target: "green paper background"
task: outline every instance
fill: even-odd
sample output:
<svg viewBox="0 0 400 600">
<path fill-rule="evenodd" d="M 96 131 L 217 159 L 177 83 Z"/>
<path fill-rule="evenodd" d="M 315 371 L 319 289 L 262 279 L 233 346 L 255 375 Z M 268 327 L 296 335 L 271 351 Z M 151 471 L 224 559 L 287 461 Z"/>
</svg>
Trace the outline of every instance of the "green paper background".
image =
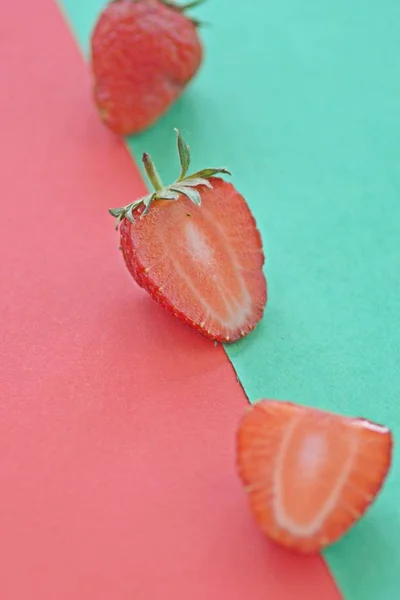
<svg viewBox="0 0 400 600">
<path fill-rule="evenodd" d="M 251 402 L 263 396 L 286 399 L 352 415 L 361 415 L 391 426 L 397 439 L 400 429 L 400 165 L 399 147 L 400 133 L 400 4 L 395 0 L 381 0 L 379 4 L 351 0 L 309 0 L 253 1 L 211 0 L 193 13 L 211 24 L 201 30 L 206 49 L 205 65 L 186 93 L 154 128 L 128 142 L 132 154 L 138 159 L 144 149 L 150 152 L 166 182 L 177 175 L 173 127 L 180 127 L 192 149 L 194 168 L 225 165 L 232 170 L 234 184 L 246 197 L 258 221 L 266 248 L 270 298 L 264 321 L 250 337 L 226 349 Z M 400 491 L 399 462 L 396 454 L 391 474 L 380 498 L 367 515 L 345 538 L 324 554 L 346 600 L 393 600 L 400 595 Z M 63 8 L 86 55 L 91 28 L 105 0 L 62 0 Z"/>
</svg>

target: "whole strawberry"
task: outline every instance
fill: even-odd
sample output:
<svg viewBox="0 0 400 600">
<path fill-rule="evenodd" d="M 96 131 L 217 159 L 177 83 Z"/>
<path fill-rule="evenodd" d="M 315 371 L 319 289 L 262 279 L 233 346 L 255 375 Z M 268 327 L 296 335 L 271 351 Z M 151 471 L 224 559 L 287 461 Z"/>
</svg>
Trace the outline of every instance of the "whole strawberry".
<svg viewBox="0 0 400 600">
<path fill-rule="evenodd" d="M 120 228 L 121 247 L 126 266 L 137 283 L 168 311 L 207 337 L 220 342 L 233 342 L 248 334 L 262 318 L 267 300 L 267 284 L 263 273 L 264 257 L 261 238 L 254 219 L 245 200 L 231 184 L 215 176 L 219 173 L 229 173 L 224 169 L 209 168 L 187 175 L 190 162 L 189 149 L 177 131 L 177 143 L 181 166 L 180 178 L 168 187 L 164 187 L 149 155 L 143 154 L 143 161 L 148 176 L 154 188 L 153 192 L 125 207 L 110 210 Z"/>
<path fill-rule="evenodd" d="M 162 116 L 180 95 L 199 69 L 202 59 L 202 47 L 196 28 L 197 22 L 185 16 L 186 10 L 200 3 L 200 0 L 196 0 L 180 7 L 173 2 L 165 0 L 115 0 L 110 2 L 100 15 L 91 37 L 91 64 L 94 81 L 94 99 L 102 120 L 109 128 L 118 134 L 125 135 L 137 133 L 147 128 Z"/>
</svg>

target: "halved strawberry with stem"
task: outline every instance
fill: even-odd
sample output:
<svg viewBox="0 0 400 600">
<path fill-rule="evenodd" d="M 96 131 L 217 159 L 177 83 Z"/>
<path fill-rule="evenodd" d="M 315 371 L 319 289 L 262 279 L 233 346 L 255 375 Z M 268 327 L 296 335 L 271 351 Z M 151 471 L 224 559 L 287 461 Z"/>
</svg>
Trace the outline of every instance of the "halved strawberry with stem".
<svg viewBox="0 0 400 600">
<path fill-rule="evenodd" d="M 215 175 L 229 172 L 225 169 L 209 168 L 187 175 L 190 163 L 190 150 L 177 130 L 177 144 L 181 167 L 180 177 L 166 188 L 162 183 L 154 165 L 147 153 L 143 155 L 144 168 L 155 191 L 125 207 L 110 210 L 120 228 L 121 247 L 126 266 L 136 282 L 167 310 L 209 338 L 222 342 L 234 342 L 253 330 L 262 317 L 267 300 L 267 284 L 263 273 L 264 257 L 260 234 L 246 201 L 231 184 Z"/>
<path fill-rule="evenodd" d="M 363 514 L 375 499 L 383 484 L 390 468 L 392 451 L 392 435 L 388 428 L 361 418 L 350 418 L 286 402 L 263 400 L 256 404 L 244 417 L 240 425 L 237 442 L 237 456 L 239 473 L 248 491 L 252 511 L 257 522 L 267 536 L 281 544 L 303 553 L 315 553 L 339 539 Z"/>
</svg>

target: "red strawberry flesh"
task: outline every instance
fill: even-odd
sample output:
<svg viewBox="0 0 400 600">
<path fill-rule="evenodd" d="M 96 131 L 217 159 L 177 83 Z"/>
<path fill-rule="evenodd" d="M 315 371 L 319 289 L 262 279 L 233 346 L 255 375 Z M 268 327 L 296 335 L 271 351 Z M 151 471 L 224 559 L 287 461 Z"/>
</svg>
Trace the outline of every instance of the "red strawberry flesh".
<svg viewBox="0 0 400 600">
<path fill-rule="evenodd" d="M 339 539 L 361 517 L 376 498 L 388 474 L 391 462 L 393 440 L 389 429 L 364 419 L 355 419 L 286 402 L 270 401 L 261 401 L 250 410 L 241 422 L 238 435 L 238 466 L 240 475 L 248 491 L 252 511 L 257 522 L 268 537 L 283 545 L 303 553 L 316 553 Z"/>
</svg>

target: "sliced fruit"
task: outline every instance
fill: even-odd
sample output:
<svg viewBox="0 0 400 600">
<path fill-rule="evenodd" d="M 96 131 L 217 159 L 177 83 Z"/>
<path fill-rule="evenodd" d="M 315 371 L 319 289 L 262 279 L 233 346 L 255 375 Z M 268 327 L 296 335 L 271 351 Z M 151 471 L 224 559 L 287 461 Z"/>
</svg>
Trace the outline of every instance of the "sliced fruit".
<svg viewBox="0 0 400 600">
<path fill-rule="evenodd" d="M 252 512 L 256 521 L 267 536 L 281 544 L 303 553 L 316 553 L 339 539 L 365 512 L 375 499 L 383 484 L 390 468 L 392 452 L 392 434 L 388 428 L 361 418 L 351 418 L 286 402 L 263 400 L 250 409 L 240 424 L 237 440 L 237 457 L 239 473 L 248 493 Z"/>
<path fill-rule="evenodd" d="M 264 257 L 260 234 L 246 201 L 233 186 L 215 175 L 228 172 L 224 169 L 205 169 L 188 176 L 190 157 L 189 149 L 178 132 L 177 143 L 181 166 L 181 174 L 177 181 L 165 188 L 148 154 L 143 155 L 144 166 L 155 191 L 123 208 L 110 210 L 120 226 L 121 246 L 126 266 L 137 283 L 168 311 L 206 336 L 216 341 L 233 342 L 249 333 L 262 318 L 267 300 L 267 286 L 263 271 Z"/>
</svg>

